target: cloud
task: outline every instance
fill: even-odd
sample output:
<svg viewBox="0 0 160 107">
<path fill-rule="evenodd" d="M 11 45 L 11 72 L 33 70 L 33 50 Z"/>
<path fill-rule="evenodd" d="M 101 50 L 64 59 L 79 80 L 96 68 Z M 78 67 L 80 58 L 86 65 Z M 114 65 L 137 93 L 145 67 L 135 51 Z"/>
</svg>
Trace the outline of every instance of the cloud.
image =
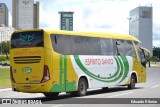
<svg viewBox="0 0 160 107">
<path fill-rule="evenodd" d="M 104 32 L 125 33 L 129 33 L 129 22 L 127 18 L 129 17 L 129 11 L 139 6 L 153 6 L 153 45 L 160 46 L 160 42 L 158 42 L 160 39 L 159 37 L 160 33 L 159 29 L 160 21 L 159 23 L 160 15 L 155 13 L 159 13 L 160 8 L 160 4 L 159 0 L 108 0 L 59 0 L 49 0 L 43 1 L 45 0 L 39 0 L 41 5 L 40 9 L 40 26 L 43 28 L 59 29 L 60 23 L 59 25 L 60 19 L 60 15 L 57 13 L 60 11 L 74 11 L 74 30 L 77 31 L 100 31 Z"/>
<path fill-rule="evenodd" d="M 49 27 L 54 28 L 59 28 L 57 22 L 59 23 L 59 18 L 58 11 L 73 11 L 75 12 L 74 17 L 74 30 L 86 30 L 90 31 L 94 30 L 101 31 L 112 31 L 122 33 L 128 33 L 128 22 L 127 18 L 129 14 L 129 11 L 132 6 L 132 2 L 131 2 L 127 0 L 99 0 L 98 2 L 94 0 L 86 0 L 88 1 L 81 0 L 83 1 L 75 0 L 61 0 L 63 1 L 54 0 L 54 2 L 51 2 L 51 0 L 48 0 L 44 2 L 41 1 L 41 14 L 40 18 L 41 25 L 48 25 L 48 29 Z M 54 24 L 52 22 L 56 20 L 57 20 Z M 127 7 L 126 5 L 127 3 Z"/>
<path fill-rule="evenodd" d="M 153 46 L 158 47 L 160 47 L 160 40 L 154 40 L 153 42 Z"/>
<path fill-rule="evenodd" d="M 145 6 L 145 5 L 154 7 L 153 8 L 153 44 L 157 46 L 160 46 L 160 40 L 159 35 L 160 37 L 160 32 L 159 28 L 160 24 L 159 18 L 160 20 L 160 14 L 158 14 L 160 9 L 160 4 L 159 0 L 97 0 L 48 0 L 34 0 L 36 1 L 40 1 L 40 27 L 42 28 L 59 29 L 60 27 L 60 15 L 57 13 L 60 11 L 74 11 L 74 30 L 77 31 L 95 31 L 99 32 L 100 31 L 104 32 L 125 33 L 129 33 L 129 22 L 127 18 L 129 17 L 129 11 L 139 6 Z M 0 0 L 0 2 L 3 1 L 9 6 L 10 14 L 10 24 L 11 22 L 11 0 Z"/>
</svg>

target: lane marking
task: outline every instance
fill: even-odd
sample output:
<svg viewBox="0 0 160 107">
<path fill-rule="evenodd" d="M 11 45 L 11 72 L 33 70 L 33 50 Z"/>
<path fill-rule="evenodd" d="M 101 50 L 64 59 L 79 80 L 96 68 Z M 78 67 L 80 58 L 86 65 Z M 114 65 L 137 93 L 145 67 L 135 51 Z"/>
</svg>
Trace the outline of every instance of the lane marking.
<svg viewBox="0 0 160 107">
<path fill-rule="evenodd" d="M 57 105 L 55 106 L 50 106 L 53 107 L 61 107 L 65 105 Z"/>
<path fill-rule="evenodd" d="M 39 97 L 44 97 L 44 95 L 40 93 L 27 93 L 19 92 L 16 92 L 12 93 L 10 94 L 12 95 L 4 96 L 4 98 L 33 98 L 34 96 L 34 98 Z M 25 96 L 26 97 L 24 97 L 24 96 Z"/>
<path fill-rule="evenodd" d="M 11 88 L 6 88 L 4 89 L 0 89 L 0 92 L 7 91 L 11 91 L 13 89 Z"/>
<path fill-rule="evenodd" d="M 152 86 L 151 88 L 155 88 L 159 86 L 160 85 L 154 85 L 156 86 Z"/>
<path fill-rule="evenodd" d="M 114 95 L 108 97 L 115 97 L 125 95 L 133 93 L 134 92 L 127 92 L 129 93 L 125 93 Z"/>
</svg>

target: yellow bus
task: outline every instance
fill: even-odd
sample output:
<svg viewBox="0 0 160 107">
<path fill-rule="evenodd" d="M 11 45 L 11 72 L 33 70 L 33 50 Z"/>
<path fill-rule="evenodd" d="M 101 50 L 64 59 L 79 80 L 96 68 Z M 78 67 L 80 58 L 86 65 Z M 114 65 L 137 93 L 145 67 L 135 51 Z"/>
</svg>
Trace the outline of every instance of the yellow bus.
<svg viewBox="0 0 160 107">
<path fill-rule="evenodd" d="M 136 83 L 146 82 L 146 62 L 145 57 L 146 57 L 145 53 L 149 52 L 141 46 L 141 42 L 137 39 L 129 35 L 106 33 L 84 32 L 80 32 L 57 30 L 51 30 L 33 29 L 31 30 L 26 30 L 16 31 L 12 34 L 11 39 L 10 62 L 10 75 L 12 86 L 12 91 L 31 93 L 43 93 L 47 97 L 53 97 L 58 96 L 59 92 L 64 92 L 71 93 L 71 95 L 85 96 L 88 89 L 100 88 L 105 89 L 111 86 L 128 86 L 129 90 L 135 88 Z"/>
</svg>

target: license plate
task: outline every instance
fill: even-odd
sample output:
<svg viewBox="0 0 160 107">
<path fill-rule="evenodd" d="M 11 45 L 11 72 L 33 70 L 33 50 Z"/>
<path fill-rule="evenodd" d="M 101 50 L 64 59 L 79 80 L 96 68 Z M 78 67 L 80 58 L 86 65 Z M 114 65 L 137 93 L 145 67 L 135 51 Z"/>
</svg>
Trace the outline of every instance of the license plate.
<svg viewBox="0 0 160 107">
<path fill-rule="evenodd" d="M 31 86 L 24 86 L 24 89 L 31 89 Z"/>
</svg>

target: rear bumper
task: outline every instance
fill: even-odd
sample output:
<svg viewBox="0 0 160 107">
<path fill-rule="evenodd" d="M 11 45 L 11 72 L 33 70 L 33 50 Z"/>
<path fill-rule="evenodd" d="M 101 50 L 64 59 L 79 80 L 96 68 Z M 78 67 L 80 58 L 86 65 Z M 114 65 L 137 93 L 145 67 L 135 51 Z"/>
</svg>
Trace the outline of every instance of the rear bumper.
<svg viewBox="0 0 160 107">
<path fill-rule="evenodd" d="M 37 84 L 20 84 L 12 83 L 12 90 L 15 91 L 20 92 L 33 93 L 40 93 L 49 92 L 51 88 L 51 85 L 50 87 L 47 85 L 43 83 Z"/>
</svg>

